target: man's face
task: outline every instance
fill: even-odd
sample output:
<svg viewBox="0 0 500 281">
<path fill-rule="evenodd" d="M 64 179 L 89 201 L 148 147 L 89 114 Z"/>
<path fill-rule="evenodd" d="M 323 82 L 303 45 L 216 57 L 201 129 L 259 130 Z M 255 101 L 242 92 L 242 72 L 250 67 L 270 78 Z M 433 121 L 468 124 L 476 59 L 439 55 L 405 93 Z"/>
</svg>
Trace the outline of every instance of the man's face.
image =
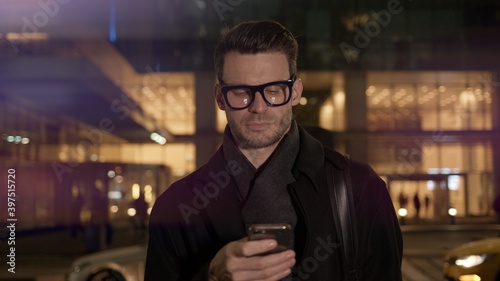
<svg viewBox="0 0 500 281">
<path fill-rule="evenodd" d="M 237 144 L 240 148 L 247 149 L 268 147 L 278 143 L 281 139 L 289 130 L 292 118 L 292 106 L 298 104 L 302 91 L 302 85 L 300 79 L 297 79 L 293 86 L 291 101 L 284 105 L 276 107 L 269 107 L 263 99 L 260 93 L 256 93 L 252 104 L 247 108 L 240 110 L 234 110 L 227 106 L 219 86 L 216 86 L 214 90 L 217 103 L 220 109 L 225 111 L 229 126 Z M 254 86 L 276 81 L 288 80 L 291 75 L 289 72 L 289 65 L 286 56 L 282 53 L 272 53 L 242 54 L 235 52 L 230 52 L 225 56 L 225 60 L 222 79 L 226 85 L 245 85 Z"/>
</svg>

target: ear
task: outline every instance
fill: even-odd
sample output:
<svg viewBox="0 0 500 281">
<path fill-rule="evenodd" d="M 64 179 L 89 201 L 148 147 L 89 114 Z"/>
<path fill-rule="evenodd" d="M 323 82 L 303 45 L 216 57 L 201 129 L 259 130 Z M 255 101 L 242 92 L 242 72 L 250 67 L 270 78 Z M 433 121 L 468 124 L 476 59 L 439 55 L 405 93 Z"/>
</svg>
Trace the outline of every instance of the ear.
<svg viewBox="0 0 500 281">
<path fill-rule="evenodd" d="M 292 106 L 299 104 L 300 99 L 302 95 L 303 90 L 303 86 L 302 82 L 300 78 L 297 78 L 292 88 L 292 102 L 291 100 Z"/>
<path fill-rule="evenodd" d="M 213 90 L 215 99 L 219 109 L 223 111 L 225 111 L 225 102 L 222 93 L 220 89 L 220 85 L 219 84 L 215 84 Z"/>
</svg>

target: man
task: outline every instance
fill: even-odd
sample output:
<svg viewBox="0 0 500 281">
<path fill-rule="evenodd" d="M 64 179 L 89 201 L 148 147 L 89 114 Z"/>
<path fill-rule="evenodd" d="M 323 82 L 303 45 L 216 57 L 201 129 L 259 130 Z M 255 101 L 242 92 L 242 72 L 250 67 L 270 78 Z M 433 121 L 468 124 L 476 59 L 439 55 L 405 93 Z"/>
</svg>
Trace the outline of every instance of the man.
<svg viewBox="0 0 500 281">
<path fill-rule="evenodd" d="M 222 37 L 215 51 L 215 67 L 219 82 L 214 87 L 214 95 L 219 108 L 225 111 L 228 123 L 224 133 L 223 144 L 207 164 L 173 185 L 156 200 L 150 220 L 150 236 L 144 280 L 345 280 L 348 275 L 337 234 L 328 194 L 327 167 L 346 167 L 349 163 L 342 155 L 324 146 L 294 122 L 291 107 L 298 104 L 303 88 L 301 80 L 297 76 L 297 43 L 292 34 L 278 23 L 269 21 L 240 23 Z M 393 206 L 384 183 L 368 165 L 349 161 L 357 222 L 358 246 L 356 270 L 359 280 L 401 280 L 402 237 Z M 287 223 L 293 227 L 292 242 L 288 250 L 272 254 L 261 255 L 278 246 L 274 239 L 247 241 L 247 229 L 254 223 Z"/>
</svg>

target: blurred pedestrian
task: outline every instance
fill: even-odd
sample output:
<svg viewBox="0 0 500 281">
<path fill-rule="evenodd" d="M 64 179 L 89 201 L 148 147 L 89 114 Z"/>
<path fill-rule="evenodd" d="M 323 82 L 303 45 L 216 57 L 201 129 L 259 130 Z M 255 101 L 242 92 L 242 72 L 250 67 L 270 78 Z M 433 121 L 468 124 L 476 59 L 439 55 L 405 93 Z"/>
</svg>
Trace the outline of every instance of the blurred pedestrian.
<svg viewBox="0 0 500 281">
<path fill-rule="evenodd" d="M 417 191 L 414 196 L 413 199 L 414 207 L 416 212 L 415 217 L 418 218 L 419 218 L 419 214 L 421 206 L 420 200 L 418 195 L 418 191 Z"/>
<path fill-rule="evenodd" d="M 500 194 L 498 194 L 495 198 L 493 204 L 493 210 L 494 210 L 496 214 L 497 222 L 498 223 L 500 224 Z"/>
<path fill-rule="evenodd" d="M 92 252 L 104 249 L 108 245 L 112 242 L 113 229 L 110 222 L 108 208 L 108 198 L 102 180 L 96 180 L 94 185 L 91 189 L 91 201 L 90 210 L 91 212 L 89 225 L 87 231 L 88 231 L 87 252 Z"/>
<path fill-rule="evenodd" d="M 402 191 L 401 191 L 398 198 L 400 208 L 406 208 L 407 200 L 408 200 L 407 198 Z"/>
<path fill-rule="evenodd" d="M 135 226 L 141 236 L 145 234 L 147 226 L 148 214 L 148 203 L 146 202 L 144 194 L 142 192 L 138 195 L 140 196 L 135 200 L 133 204 L 136 211 L 135 220 Z"/>
<path fill-rule="evenodd" d="M 85 231 L 84 230 L 81 219 L 81 213 L 84 203 L 84 199 L 80 191 L 76 190 L 76 196 L 73 197 L 71 208 L 71 213 L 70 232 L 72 237 L 77 237 L 78 233 L 82 233 Z"/>
<path fill-rule="evenodd" d="M 430 199 L 430 197 L 427 193 L 424 199 L 425 208 L 426 216 L 429 216 Z"/>
</svg>

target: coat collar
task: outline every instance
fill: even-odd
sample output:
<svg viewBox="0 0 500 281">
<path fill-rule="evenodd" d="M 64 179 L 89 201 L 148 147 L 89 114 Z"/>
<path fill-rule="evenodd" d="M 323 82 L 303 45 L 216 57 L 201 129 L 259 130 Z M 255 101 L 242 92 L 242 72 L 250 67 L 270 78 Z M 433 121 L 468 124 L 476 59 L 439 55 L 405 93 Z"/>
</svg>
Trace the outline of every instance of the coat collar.
<svg viewBox="0 0 500 281">
<path fill-rule="evenodd" d="M 300 126 L 298 126 L 300 141 L 300 148 L 292 170 L 294 177 L 298 180 L 303 175 L 307 177 L 313 183 L 317 173 L 323 165 L 325 160 L 325 151 L 323 146 L 320 141 L 311 136 L 305 129 Z M 222 145 L 204 166 L 200 168 L 200 174 L 204 175 L 211 171 L 215 167 L 225 167 L 226 170 L 231 169 L 235 172 L 239 168 L 227 163 L 224 157 L 223 146 Z"/>
<path fill-rule="evenodd" d="M 327 161 L 338 169 L 343 170 L 349 167 L 348 157 L 328 147 L 326 147 L 303 128 L 299 126 L 300 144 L 300 149 L 293 169 L 294 177 L 298 180 L 302 173 L 304 175 L 313 183 L 314 188 L 318 188 L 314 179 L 317 178 L 317 175 Z"/>
</svg>

